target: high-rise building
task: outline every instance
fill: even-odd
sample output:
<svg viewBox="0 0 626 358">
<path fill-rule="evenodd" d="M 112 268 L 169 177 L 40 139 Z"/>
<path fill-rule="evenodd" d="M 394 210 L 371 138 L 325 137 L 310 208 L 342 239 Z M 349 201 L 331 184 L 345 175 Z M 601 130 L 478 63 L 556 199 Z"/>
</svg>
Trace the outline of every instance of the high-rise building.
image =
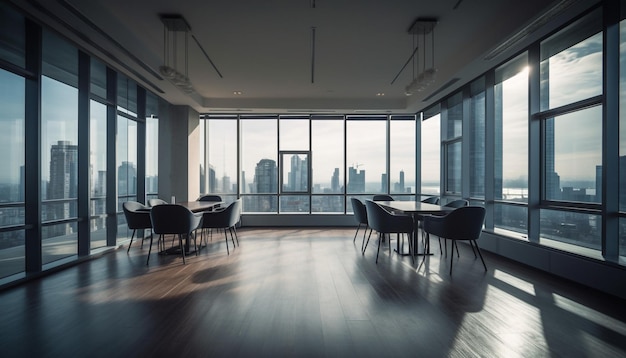
<svg viewBox="0 0 626 358">
<path fill-rule="evenodd" d="M 137 192 L 137 171 L 135 165 L 135 163 L 127 161 L 123 161 L 118 168 L 118 195 L 122 196 L 136 194 Z"/>
<path fill-rule="evenodd" d="M 348 179 L 347 188 L 348 193 L 365 193 L 365 170 L 358 170 L 358 168 L 353 167 L 349 167 L 348 172 Z"/>
<path fill-rule="evenodd" d="M 68 199 L 77 197 L 78 179 L 78 145 L 73 145 L 68 141 L 58 141 L 57 144 L 53 144 L 50 150 L 49 181 L 46 199 Z M 46 211 L 45 216 L 48 220 L 53 219 L 66 219 L 77 215 L 76 201 L 69 201 L 46 205 Z M 56 236 L 70 234 L 72 230 L 70 224 L 56 225 L 50 228 L 49 235 Z"/>
<path fill-rule="evenodd" d="M 334 193 L 338 193 L 340 192 L 339 173 L 339 168 L 335 168 L 333 174 L 331 178 L 331 192 Z"/>
<path fill-rule="evenodd" d="M 308 162 L 307 158 L 303 159 L 298 155 L 293 155 L 290 160 L 290 170 L 288 176 L 288 182 L 286 186 L 285 185 L 285 190 L 289 191 L 298 192 L 308 192 Z"/>
</svg>

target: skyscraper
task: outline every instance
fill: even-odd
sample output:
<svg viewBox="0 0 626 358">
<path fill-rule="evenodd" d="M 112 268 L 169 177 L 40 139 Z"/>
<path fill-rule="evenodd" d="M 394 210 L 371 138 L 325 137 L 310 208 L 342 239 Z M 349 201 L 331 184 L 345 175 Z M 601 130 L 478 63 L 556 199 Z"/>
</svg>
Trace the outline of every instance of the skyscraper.
<svg viewBox="0 0 626 358">
<path fill-rule="evenodd" d="M 333 193 L 338 193 L 340 192 L 339 173 L 339 168 L 335 168 L 333 174 L 331 178 L 331 189 Z"/>
<path fill-rule="evenodd" d="M 348 193 L 365 193 L 365 170 L 359 170 L 354 167 L 349 167 L 348 174 L 348 181 L 347 188 Z"/>
<path fill-rule="evenodd" d="M 77 197 L 78 179 L 78 145 L 72 145 L 70 141 L 60 141 L 52 145 L 50 151 L 50 162 L 49 169 L 50 173 L 46 199 L 68 199 Z M 69 201 L 46 205 L 46 211 L 44 214 L 47 219 L 66 219 L 77 215 L 76 201 Z M 64 225 L 56 225 L 50 228 L 49 234 L 52 236 L 57 236 L 71 233 L 71 227 L 68 223 Z"/>
</svg>

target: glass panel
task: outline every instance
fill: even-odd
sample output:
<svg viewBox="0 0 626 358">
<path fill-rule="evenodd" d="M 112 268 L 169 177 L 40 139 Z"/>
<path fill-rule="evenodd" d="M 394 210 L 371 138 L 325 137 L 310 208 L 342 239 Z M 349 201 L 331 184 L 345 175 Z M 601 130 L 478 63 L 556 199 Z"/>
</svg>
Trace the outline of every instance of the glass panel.
<svg viewBox="0 0 626 358">
<path fill-rule="evenodd" d="M 601 173 L 602 157 L 602 106 L 598 106 L 545 120 L 545 166 L 544 170 L 546 174 L 545 185 L 546 200 L 557 200 L 587 202 L 601 202 L 601 198 L 596 196 L 597 185 L 602 185 L 597 173 Z"/>
<path fill-rule="evenodd" d="M 602 23 L 601 8 L 595 11 L 547 39 L 541 43 L 541 61 L 540 65 L 541 87 L 541 110 L 545 110 L 558 107 L 598 95 L 602 94 L 602 50 L 603 46 L 601 28 Z"/>
<path fill-rule="evenodd" d="M 387 193 L 387 184 L 386 161 L 387 156 L 386 121 L 377 120 L 365 121 L 347 121 L 347 156 L 348 174 L 347 193 Z M 369 172 L 369 176 L 365 175 Z"/>
<path fill-rule="evenodd" d="M 462 93 L 459 92 L 447 100 L 447 123 L 446 138 L 449 139 L 460 137 L 462 134 L 463 110 L 462 101 Z"/>
<path fill-rule="evenodd" d="M 525 234 L 527 233 L 527 226 L 528 210 L 526 206 L 508 205 L 500 203 L 496 203 L 494 206 L 494 226 L 498 228 L 520 233 Z"/>
<path fill-rule="evenodd" d="M 6 61 L 23 68 L 25 67 L 25 19 L 21 14 L 15 11 L 5 2 L 0 2 L 0 58 Z"/>
<path fill-rule="evenodd" d="M 420 192 L 424 194 L 429 194 L 440 195 L 440 171 L 441 173 L 440 158 L 441 148 L 440 115 L 438 114 L 421 122 L 422 129 L 421 132 L 421 188 Z"/>
<path fill-rule="evenodd" d="M 601 216 L 571 212 L 550 210 L 540 210 L 540 234 L 542 238 L 546 238 L 583 247 L 597 250 L 601 250 L 601 240 L 602 236 L 601 223 Z"/>
<path fill-rule="evenodd" d="M 3 258 L 0 262 L 0 278 L 2 278 L 25 271 L 25 230 L 14 230 L 16 231 L 0 232 L 0 254 Z"/>
<path fill-rule="evenodd" d="M 77 242 L 77 223 L 74 222 L 48 226 L 42 227 L 42 262 L 44 265 L 67 257 L 77 255 L 77 251 L 78 247 Z"/>
<path fill-rule="evenodd" d="M 626 218 L 623 217 L 619 219 L 619 254 L 622 258 L 626 256 Z"/>
<path fill-rule="evenodd" d="M 446 161 L 447 167 L 446 174 L 447 172 L 446 181 L 446 192 L 452 194 L 460 194 L 462 189 L 462 178 L 461 174 L 462 148 L 462 142 L 458 141 L 453 143 L 446 145 Z"/>
<path fill-rule="evenodd" d="M 301 119 L 282 119 L 279 121 L 280 129 L 279 127 L 280 139 L 280 150 L 284 151 L 291 150 L 309 150 L 309 121 Z"/>
<path fill-rule="evenodd" d="M 308 193 L 309 189 L 309 181 L 308 177 L 309 165 L 309 157 L 307 153 L 281 153 L 282 175 L 282 185 L 281 192 L 289 192 Z M 281 209 L 282 207 L 282 200 L 281 202 Z"/>
<path fill-rule="evenodd" d="M 344 183 L 344 121 L 340 120 L 313 120 L 311 125 L 312 127 L 312 167 L 313 193 L 344 193 Z M 340 206 L 343 207 L 343 200 Z"/>
<path fill-rule="evenodd" d="M 78 160 L 78 105 L 77 74 L 78 50 L 65 41 L 44 30 L 43 35 L 42 70 L 44 75 L 41 79 L 41 138 L 41 148 L 42 200 L 43 198 L 41 218 L 44 222 L 58 220 L 72 219 L 77 217 Z M 45 264 L 64 257 L 75 255 L 77 251 L 77 226 L 75 222 L 66 222 L 42 228 L 43 262 Z"/>
<path fill-rule="evenodd" d="M 310 210 L 310 200 L 309 196 L 299 195 L 301 196 L 289 195 L 285 195 L 280 197 L 280 212 L 285 213 L 303 213 L 308 214 Z"/>
<path fill-rule="evenodd" d="M 8 203 L 23 202 L 25 193 L 24 185 L 25 145 L 25 134 L 24 130 L 25 122 L 25 82 L 24 78 L 14 75 L 6 71 L 0 70 L 0 114 L 0 153 L 0 165 L 2 169 L 0 173 L 0 204 Z M 24 224 L 24 217 L 6 216 L 4 211 L 0 218 L 0 226 Z"/>
<path fill-rule="evenodd" d="M 90 192 L 90 206 L 89 210 L 90 216 L 106 215 L 106 185 L 107 133 L 107 106 L 92 100 L 90 106 Z M 103 217 L 99 218 L 94 218 L 90 221 L 91 239 L 91 249 L 95 249 L 106 245 L 106 219 Z M 98 237 L 104 235 L 104 238 Z"/>
<path fill-rule="evenodd" d="M 321 195 L 316 195 L 311 197 L 311 211 L 314 213 L 344 213 L 344 197 L 336 195 L 334 196 Z"/>
<path fill-rule="evenodd" d="M 244 196 L 242 203 L 242 211 L 249 213 L 277 213 L 278 209 L 278 199 L 276 195 L 271 196 L 267 195 L 259 195 L 257 196 Z"/>
<path fill-rule="evenodd" d="M 520 201 L 527 202 L 528 192 L 528 71 L 526 66 L 520 66 L 520 60 L 516 59 L 510 62 L 514 69 L 520 71 L 513 75 L 501 76 L 505 80 L 496 84 L 494 88 L 495 104 L 495 126 L 494 195 L 495 199 Z M 496 70 L 496 74 L 511 72 L 511 68 L 508 64 Z M 524 63 L 527 55 L 523 53 Z"/>
<path fill-rule="evenodd" d="M 242 119 L 240 123 L 241 127 L 241 179 L 241 193 L 278 193 L 277 152 L 277 119 Z M 243 209 L 247 212 L 278 212 L 278 202 L 276 196 L 256 196 L 254 197 L 245 197 L 243 203 Z M 250 180 L 246 177 L 246 173 L 253 173 Z"/>
<path fill-rule="evenodd" d="M 470 197 L 480 198 L 484 198 L 485 194 L 485 121 L 486 117 L 485 110 L 485 78 L 483 77 L 471 84 L 470 112 L 469 129 L 471 138 L 469 144 L 470 176 L 469 175 L 470 193 Z"/>
<path fill-rule="evenodd" d="M 206 121 L 207 128 L 208 148 L 208 169 L 207 173 L 208 179 L 208 193 L 216 193 L 220 194 L 233 193 L 237 193 L 237 120 L 225 120 L 211 119 Z M 245 177 L 242 189 L 244 193 L 245 183 Z"/>
<path fill-rule="evenodd" d="M 107 97 L 107 70 L 106 65 L 92 57 L 91 59 L 90 68 L 91 68 L 90 77 L 91 81 L 90 88 L 91 93 L 101 98 L 106 99 Z"/>
<path fill-rule="evenodd" d="M 145 181 L 146 195 L 158 195 L 158 133 L 159 129 L 158 110 L 158 97 L 147 91 L 146 98 L 146 168 L 145 166 L 146 176 Z"/>
<path fill-rule="evenodd" d="M 415 154 L 416 150 L 415 129 L 415 120 L 390 120 L 390 193 L 404 194 L 411 193 L 415 193 L 415 165 L 416 159 Z"/>
<path fill-rule="evenodd" d="M 118 73 L 118 88 L 117 109 L 121 112 L 128 114 L 134 117 L 138 116 L 137 115 L 137 84 L 133 80 L 126 77 Z"/>
<path fill-rule="evenodd" d="M 136 201 L 137 189 L 137 123 L 118 114 L 117 122 L 118 132 L 116 147 L 117 145 L 117 159 L 118 197 L 122 202 L 129 200 Z M 117 208 L 118 212 L 122 211 L 121 204 Z"/>
</svg>

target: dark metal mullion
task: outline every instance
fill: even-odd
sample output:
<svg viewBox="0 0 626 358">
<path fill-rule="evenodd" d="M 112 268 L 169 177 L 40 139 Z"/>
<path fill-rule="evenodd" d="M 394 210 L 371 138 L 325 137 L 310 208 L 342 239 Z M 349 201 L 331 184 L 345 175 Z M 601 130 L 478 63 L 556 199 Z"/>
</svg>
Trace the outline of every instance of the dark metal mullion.
<svg viewBox="0 0 626 358">
<path fill-rule="evenodd" d="M 41 90 L 42 36 L 41 28 L 26 18 L 26 47 L 25 51 L 26 59 L 26 69 L 35 75 L 25 80 L 25 133 L 24 137 L 25 163 L 25 203 L 25 271 L 29 273 L 40 272 L 42 268 L 42 229 L 41 225 L 42 197 L 41 185 L 42 171 L 41 166 L 42 162 L 41 103 Z"/>
<path fill-rule="evenodd" d="M 610 261 L 618 262 L 620 257 L 619 212 L 619 195 L 613 194 L 625 189 L 620 187 L 620 172 L 620 132 L 619 128 L 620 120 L 620 4 L 624 2 L 606 1 L 604 5 L 604 21 L 606 25 L 603 32 L 603 68 L 603 89 L 604 97 L 602 141 L 603 145 L 602 160 L 602 212 L 601 218 L 602 242 L 602 255 Z"/>
<path fill-rule="evenodd" d="M 116 103 L 117 105 L 117 73 L 113 70 L 107 67 L 107 100 L 109 104 L 107 104 L 107 130 L 106 141 L 107 145 L 106 152 L 106 194 L 106 206 L 107 218 L 106 222 L 107 230 L 107 246 L 115 246 L 117 234 L 117 182 L 116 159 L 117 116 Z"/>
<path fill-rule="evenodd" d="M 543 162 L 544 144 L 542 137 L 541 120 L 533 120 L 533 115 L 539 112 L 541 107 L 540 78 L 541 80 L 540 67 L 540 49 L 539 44 L 535 44 L 528 50 L 528 66 L 532 69 L 529 73 L 528 82 L 528 111 L 529 115 L 528 124 L 528 189 L 527 212 L 527 230 L 528 240 L 531 242 L 539 243 L 540 229 L 540 208 L 542 197 Z"/>
<path fill-rule="evenodd" d="M 485 219 L 485 228 L 488 230 L 493 230 L 495 226 L 495 204 L 494 206 L 495 195 L 494 191 L 495 185 L 495 99 L 495 70 L 492 69 L 486 73 L 485 78 L 485 166 L 485 177 L 484 188 L 486 216 Z"/>
<path fill-rule="evenodd" d="M 77 207 L 78 211 L 77 215 L 78 219 L 78 256 L 86 256 L 90 254 L 90 215 L 89 211 L 90 201 L 90 170 L 90 112 L 90 57 L 85 53 L 79 50 L 78 59 L 78 194 Z"/>
<path fill-rule="evenodd" d="M 386 174 L 387 172 L 386 179 L 386 187 L 387 189 L 385 194 L 390 194 L 391 192 L 390 182 L 391 182 L 390 178 L 391 174 L 390 169 L 391 165 L 390 160 L 391 162 L 390 153 L 391 127 L 391 117 L 389 114 L 386 119 Z"/>
<path fill-rule="evenodd" d="M 137 202 L 146 203 L 146 189 L 145 185 L 146 165 L 146 112 L 145 108 L 146 104 L 146 90 L 138 85 L 137 88 L 137 119 L 137 142 L 137 194 Z"/>
</svg>

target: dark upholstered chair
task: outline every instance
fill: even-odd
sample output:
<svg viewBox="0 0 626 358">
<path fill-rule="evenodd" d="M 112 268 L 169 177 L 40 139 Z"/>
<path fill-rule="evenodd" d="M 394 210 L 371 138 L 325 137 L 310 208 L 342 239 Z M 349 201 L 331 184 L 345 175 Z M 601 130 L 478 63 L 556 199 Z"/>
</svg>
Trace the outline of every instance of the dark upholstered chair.
<svg viewBox="0 0 626 358">
<path fill-rule="evenodd" d="M 178 237 L 181 254 L 183 259 L 183 263 L 185 263 L 185 253 L 186 249 L 183 245 L 183 239 L 187 240 L 185 246 L 189 247 L 189 240 L 193 237 L 197 256 L 197 244 L 195 238 L 194 232 L 199 226 L 203 217 L 193 213 L 184 206 L 173 204 L 161 204 L 151 208 L 150 214 L 153 226 L 154 234 L 159 235 L 159 242 L 162 242 L 163 235 L 175 235 Z M 150 242 L 147 265 L 149 261 L 149 257 L 152 245 L 152 238 Z"/>
<path fill-rule="evenodd" d="M 394 201 L 394 199 L 392 196 L 385 194 L 378 194 L 373 196 L 373 201 Z"/>
<path fill-rule="evenodd" d="M 453 240 L 455 242 L 459 240 L 467 240 L 472 248 L 476 248 L 475 255 L 477 250 L 486 272 L 488 270 L 476 241 L 481 234 L 485 216 L 485 208 L 477 206 L 466 206 L 458 208 L 443 216 L 426 216 L 424 219 L 424 229 L 427 234 L 435 235 L 441 238 Z M 453 258 L 453 251 L 451 251 L 450 274 L 452 274 Z M 451 245 L 451 250 L 454 250 L 454 245 Z"/>
<path fill-rule="evenodd" d="M 148 200 L 148 205 L 151 207 L 158 205 L 167 204 L 169 204 L 164 200 L 156 198 L 153 198 Z"/>
<path fill-rule="evenodd" d="M 402 234 L 407 234 L 409 238 L 409 249 L 412 255 L 412 260 L 414 260 L 411 236 L 413 232 L 413 221 L 411 216 L 399 215 L 394 215 L 383 208 L 373 201 L 369 200 L 365 201 L 368 221 L 370 228 L 377 231 L 379 239 L 376 260 L 377 264 L 381 243 L 386 237 L 389 242 L 389 251 L 391 254 L 391 236 L 387 234 L 395 233 L 399 235 Z M 369 236 L 363 251 L 364 253 L 369 241 Z"/>
<path fill-rule="evenodd" d="M 363 235 L 361 251 L 365 250 L 364 249 L 365 239 L 368 229 L 370 229 L 370 235 L 371 233 L 371 228 L 369 228 L 366 208 L 364 204 L 360 200 L 356 198 L 351 198 L 351 202 L 353 210 L 354 217 L 358 224 L 353 241 L 355 242 L 358 233 L 362 225 L 366 226 L 365 227 Z"/>
<path fill-rule="evenodd" d="M 204 229 L 223 229 L 225 237 L 227 252 L 229 255 L 228 240 L 228 236 L 227 229 L 230 233 L 234 248 L 236 239 L 237 245 L 239 245 L 236 229 L 236 225 L 240 221 L 241 211 L 241 199 L 238 199 L 230 204 L 222 210 L 218 211 L 209 211 L 203 212 L 203 218 L 201 228 Z"/>
<path fill-rule="evenodd" d="M 469 201 L 462 199 L 457 199 L 459 200 L 454 200 L 449 202 L 444 205 L 444 207 L 458 209 L 456 208 L 464 207 L 469 205 Z M 448 241 L 444 240 L 445 250 L 442 250 L 441 242 L 441 238 L 439 238 L 439 242 L 440 252 L 441 253 L 445 252 L 447 256 L 447 242 Z M 456 242 L 454 242 L 454 247 L 456 248 L 457 252 L 457 257 L 461 257 L 460 256 Z"/>
<path fill-rule="evenodd" d="M 127 249 L 127 253 L 128 253 L 132 244 L 135 235 L 137 230 L 143 230 L 147 229 L 152 230 L 152 224 L 150 218 L 150 209 L 142 204 L 138 202 L 134 201 L 128 201 L 123 203 L 123 210 L 129 229 L 133 230 L 130 242 Z M 142 239 L 141 247 L 143 247 L 143 243 L 145 239 L 145 235 Z M 152 231 L 150 235 L 152 238 Z"/>
</svg>

